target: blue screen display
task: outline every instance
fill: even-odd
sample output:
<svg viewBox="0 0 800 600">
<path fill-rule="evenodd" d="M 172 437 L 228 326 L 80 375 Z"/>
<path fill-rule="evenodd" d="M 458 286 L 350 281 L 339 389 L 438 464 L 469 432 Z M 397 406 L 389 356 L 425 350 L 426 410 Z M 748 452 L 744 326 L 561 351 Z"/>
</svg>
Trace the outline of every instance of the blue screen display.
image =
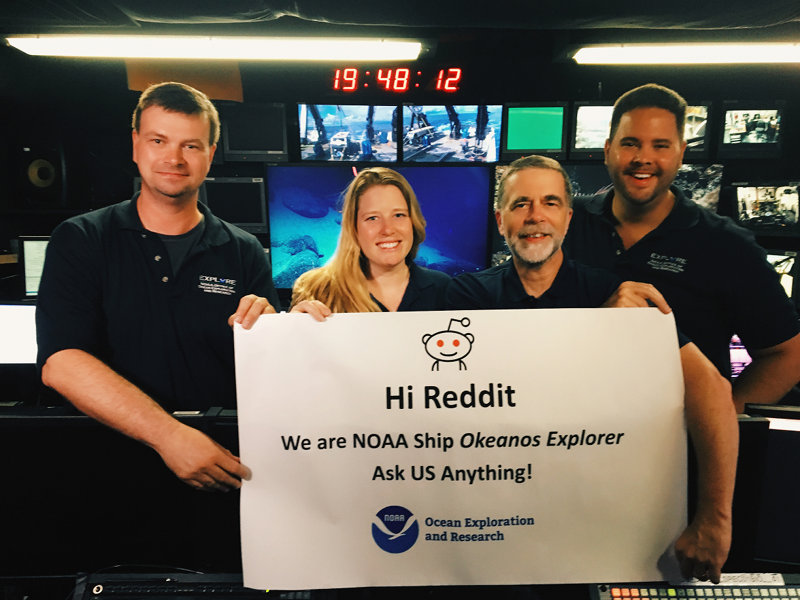
<svg viewBox="0 0 800 600">
<path fill-rule="evenodd" d="M 277 288 L 291 288 L 296 278 L 305 271 L 324 265 L 335 251 L 340 233 L 342 194 L 354 177 L 353 166 L 267 166 L 267 179 L 271 253 L 274 283 Z M 435 167 L 401 167 L 396 170 L 406 177 L 417 195 L 427 223 L 425 242 L 420 246 L 416 260 L 418 264 L 454 275 L 464 272 L 481 270 L 487 266 L 487 246 L 490 211 L 490 166 Z"/>
</svg>

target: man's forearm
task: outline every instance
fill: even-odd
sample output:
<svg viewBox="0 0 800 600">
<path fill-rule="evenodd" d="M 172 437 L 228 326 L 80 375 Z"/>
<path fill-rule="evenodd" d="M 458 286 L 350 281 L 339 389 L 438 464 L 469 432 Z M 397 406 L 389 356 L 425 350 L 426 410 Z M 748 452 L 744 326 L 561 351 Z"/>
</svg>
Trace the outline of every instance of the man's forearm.
<svg viewBox="0 0 800 600">
<path fill-rule="evenodd" d="M 685 404 L 687 425 L 697 455 L 699 482 L 698 512 L 709 515 L 716 514 L 725 518 L 730 518 L 738 449 L 738 428 L 729 385 L 713 368 L 709 369 L 707 360 L 692 343 L 681 349 L 682 359 L 691 354 L 690 360 L 683 360 L 686 392 Z"/>
<path fill-rule="evenodd" d="M 84 413 L 132 438 L 142 442 L 158 450 L 159 443 L 182 425 L 145 393 L 94 356 L 78 349 L 67 349 L 56 353 L 49 357 L 42 370 L 43 382 L 57 391 Z"/>
<path fill-rule="evenodd" d="M 148 445 L 158 452 L 165 464 L 184 482 L 197 489 L 225 491 L 240 487 L 242 478 L 248 477 L 249 472 L 239 459 L 203 433 L 181 423 L 137 387 L 90 354 L 76 349 L 67 349 L 50 356 L 42 369 L 42 379 L 45 384 L 55 389 L 86 414 L 132 438 Z"/>
<path fill-rule="evenodd" d="M 789 340 L 773 347 L 752 352 L 753 361 L 740 375 L 734 383 L 733 396 L 737 412 L 744 412 L 745 403 L 771 404 L 776 403 L 788 393 L 794 385 L 800 382 L 800 333 Z"/>
<path fill-rule="evenodd" d="M 738 448 L 738 428 L 729 384 L 694 344 L 690 343 L 681 348 L 681 357 L 684 374 L 686 422 L 695 449 L 698 465 L 698 496 L 697 509 L 693 520 L 676 542 L 675 549 L 684 576 L 719 581 L 721 570 L 730 549 L 732 530 L 732 503 Z"/>
</svg>

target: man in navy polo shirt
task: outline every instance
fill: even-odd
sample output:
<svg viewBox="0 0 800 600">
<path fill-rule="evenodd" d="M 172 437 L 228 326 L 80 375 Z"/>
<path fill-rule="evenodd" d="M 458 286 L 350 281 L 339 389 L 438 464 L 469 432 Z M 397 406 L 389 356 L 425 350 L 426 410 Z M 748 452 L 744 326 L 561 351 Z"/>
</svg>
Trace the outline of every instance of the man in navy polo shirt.
<svg viewBox="0 0 800 600">
<path fill-rule="evenodd" d="M 653 283 L 674 311 L 679 329 L 692 339 L 726 378 L 731 376 L 729 345 L 733 333 L 741 338 L 753 360 L 734 382 L 733 397 L 738 413 L 743 411 L 745 403 L 777 403 L 800 379 L 800 322 L 775 273 L 750 232 L 688 200 L 673 184 L 687 145 L 683 138 L 686 103 L 674 90 L 648 83 L 619 97 L 613 111 L 609 138 L 605 144 L 605 160 L 613 185 L 613 191 L 576 203 L 574 219 L 564 245 L 566 255 L 586 264 L 611 270 L 622 278 Z"/>
<path fill-rule="evenodd" d="M 670 311 L 658 293 L 651 285 L 635 282 L 620 283 L 615 275 L 565 259 L 561 247 L 572 217 L 572 191 L 568 176 L 559 163 L 546 157 L 532 156 L 513 161 L 501 179 L 495 204 L 496 223 L 511 252 L 511 260 L 479 273 L 460 275 L 451 282 L 447 294 L 448 306 L 455 309 L 548 308 L 578 308 L 657 305 L 664 312 Z M 680 349 L 684 377 L 686 420 L 698 461 L 698 505 L 693 521 L 677 540 L 675 548 L 684 576 L 718 581 L 731 543 L 731 511 L 738 442 L 738 430 L 728 383 L 692 342 L 685 342 Z"/>
<path fill-rule="evenodd" d="M 141 191 L 134 199 L 69 219 L 54 230 L 48 247 L 37 308 L 38 359 L 44 381 L 85 413 L 156 450 L 167 465 L 179 478 L 197 489 L 225 491 L 239 486 L 248 473 L 237 457 L 199 431 L 176 420 L 169 411 L 206 409 L 213 406 L 236 407 L 231 323 L 235 321 L 249 328 L 263 312 L 274 312 L 277 299 L 263 247 L 252 236 L 216 218 L 198 200 L 198 191 L 208 173 L 219 135 L 219 119 L 215 108 L 203 93 L 177 82 L 153 85 L 141 95 L 133 117 L 133 156 L 141 175 Z"/>
</svg>

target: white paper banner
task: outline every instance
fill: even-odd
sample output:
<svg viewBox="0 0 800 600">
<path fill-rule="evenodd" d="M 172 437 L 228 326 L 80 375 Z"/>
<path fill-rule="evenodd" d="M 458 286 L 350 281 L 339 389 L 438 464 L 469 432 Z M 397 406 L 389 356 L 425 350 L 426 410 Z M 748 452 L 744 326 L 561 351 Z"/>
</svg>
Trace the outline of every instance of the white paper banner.
<svg viewBox="0 0 800 600">
<path fill-rule="evenodd" d="M 554 583 L 663 580 L 657 563 L 686 525 L 686 436 L 683 418 L 683 386 L 674 320 L 653 309 L 563 309 L 402 313 L 338 314 L 321 324 L 302 314 L 264 315 L 251 331 L 235 330 L 236 369 L 241 459 L 254 474 L 243 486 L 241 500 L 244 585 L 260 589 L 310 589 L 369 586 Z"/>
</svg>

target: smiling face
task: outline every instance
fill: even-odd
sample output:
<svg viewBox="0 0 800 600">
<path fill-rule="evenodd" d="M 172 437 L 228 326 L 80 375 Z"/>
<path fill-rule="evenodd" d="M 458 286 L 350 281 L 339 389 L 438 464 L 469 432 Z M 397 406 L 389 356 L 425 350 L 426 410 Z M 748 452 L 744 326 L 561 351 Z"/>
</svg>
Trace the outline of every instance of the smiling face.
<svg viewBox="0 0 800 600">
<path fill-rule="evenodd" d="M 142 180 L 142 195 L 147 198 L 169 199 L 181 201 L 195 197 L 209 170 L 216 146 L 209 145 L 209 118 L 203 114 L 192 115 L 166 110 L 159 106 L 150 106 L 141 113 L 139 131 L 133 131 L 133 160 L 137 164 Z"/>
<path fill-rule="evenodd" d="M 413 228 L 406 199 L 398 188 L 393 185 L 373 185 L 360 195 L 358 202 L 358 209 L 356 217 L 356 232 L 359 245 L 370 266 L 370 273 L 374 276 L 377 272 L 390 270 L 404 263 L 413 243 Z"/>
<path fill-rule="evenodd" d="M 510 176 L 506 182 L 502 208 L 495 213 L 500 234 L 504 236 L 506 242 L 516 262 L 528 268 L 538 268 L 559 252 L 569 224 L 572 214 L 562 173 L 553 169 L 543 168 L 525 168 Z"/>
<path fill-rule="evenodd" d="M 686 143 L 682 140 L 674 114 L 664 108 L 644 107 L 625 112 L 621 117 L 613 138 L 605 142 L 605 162 L 614 186 L 615 196 L 629 204 L 642 207 L 660 202 L 669 196 L 669 189 L 681 165 Z"/>
</svg>

